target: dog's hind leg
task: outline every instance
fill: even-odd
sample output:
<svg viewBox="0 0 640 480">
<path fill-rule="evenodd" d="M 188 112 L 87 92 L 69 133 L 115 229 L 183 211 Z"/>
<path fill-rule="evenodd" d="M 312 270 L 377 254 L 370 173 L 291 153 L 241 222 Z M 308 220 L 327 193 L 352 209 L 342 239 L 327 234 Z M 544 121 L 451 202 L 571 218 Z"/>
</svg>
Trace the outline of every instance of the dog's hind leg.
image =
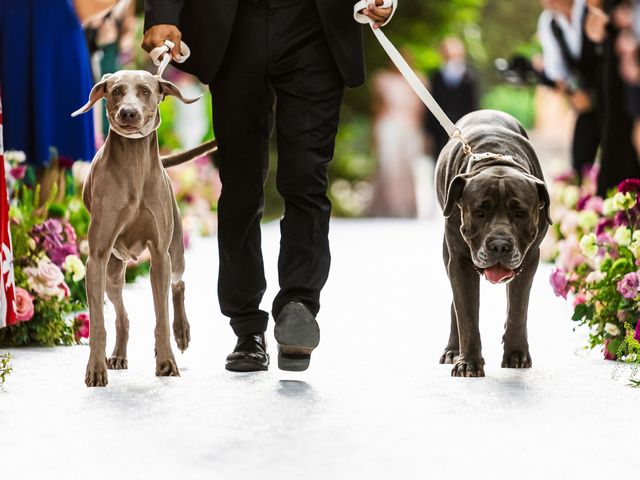
<svg viewBox="0 0 640 480">
<path fill-rule="evenodd" d="M 112 355 L 107 361 L 108 368 L 113 370 L 128 369 L 127 352 L 127 346 L 129 334 L 129 321 L 127 313 L 125 309 L 122 297 L 122 290 L 124 286 L 125 280 L 126 263 L 112 255 L 107 265 L 107 269 L 106 292 L 109 299 L 114 306 L 116 313 L 116 343 Z"/>
<path fill-rule="evenodd" d="M 503 337 L 504 349 L 502 368 L 531 368 L 532 364 L 527 337 L 527 318 L 529 299 L 529 295 L 539 260 L 539 249 L 535 249 L 528 254 L 524 262 L 521 273 L 507 285 L 508 311 L 505 332 Z"/>
<path fill-rule="evenodd" d="M 171 279 L 172 295 L 174 316 L 173 325 L 173 330 L 177 347 L 183 352 L 188 348 L 190 340 L 190 326 L 186 314 L 184 303 L 184 297 L 185 285 L 182 279 L 185 267 L 184 255 L 183 232 L 180 218 L 177 206 L 174 201 L 174 231 L 169 250 L 171 258 L 171 266 L 172 270 Z"/>
<path fill-rule="evenodd" d="M 452 301 L 451 308 L 451 323 L 449 340 L 440 359 L 440 364 L 454 364 L 456 361 L 459 354 L 459 340 L 457 320 L 454 305 Z M 449 261 L 450 257 L 448 248 L 445 240 L 443 243 L 443 257 L 446 269 L 448 270 Z"/>
</svg>

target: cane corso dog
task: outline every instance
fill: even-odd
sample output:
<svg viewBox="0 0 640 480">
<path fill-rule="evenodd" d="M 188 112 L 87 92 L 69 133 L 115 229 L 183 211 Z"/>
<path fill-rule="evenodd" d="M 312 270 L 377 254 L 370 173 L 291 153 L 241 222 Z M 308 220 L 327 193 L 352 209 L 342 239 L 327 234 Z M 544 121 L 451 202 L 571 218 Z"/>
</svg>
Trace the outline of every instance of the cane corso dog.
<svg viewBox="0 0 640 480">
<path fill-rule="evenodd" d="M 502 112 L 483 110 L 467 114 L 456 125 L 472 148 L 474 155 L 466 154 L 460 141 L 453 139 L 447 144 L 439 156 L 436 171 L 436 185 L 438 200 L 445 216 L 444 261 L 452 288 L 451 329 L 449 341 L 439 363 L 454 364 L 451 376 L 468 377 L 484 377 L 484 360 L 482 356 L 479 326 L 479 282 L 482 275 L 491 283 L 506 283 L 508 310 L 503 341 L 504 345 L 503 368 L 530 368 L 532 364 L 527 337 L 527 314 L 530 290 L 539 261 L 539 247 L 551 222 L 549 215 L 550 200 L 538 159 L 524 129 L 516 119 Z"/>
</svg>

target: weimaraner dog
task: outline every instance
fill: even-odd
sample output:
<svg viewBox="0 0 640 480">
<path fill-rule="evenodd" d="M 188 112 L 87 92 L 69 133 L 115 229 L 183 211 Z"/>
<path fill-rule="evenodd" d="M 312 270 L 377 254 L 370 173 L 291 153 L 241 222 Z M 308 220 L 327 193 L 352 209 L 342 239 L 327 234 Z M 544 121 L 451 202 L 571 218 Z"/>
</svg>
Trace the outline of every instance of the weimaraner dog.
<svg viewBox="0 0 640 480">
<path fill-rule="evenodd" d="M 100 99 L 105 98 L 110 130 L 105 143 L 94 158 L 83 191 L 83 201 L 91 215 L 88 237 L 90 251 L 87 266 L 86 284 L 90 316 L 90 353 L 85 380 L 87 387 L 106 386 L 108 382 L 107 369 L 126 369 L 129 322 L 122 300 L 126 262 L 139 257 L 145 248 L 149 249 L 151 260 L 151 280 L 156 318 L 155 336 L 156 376 L 180 376 L 170 344 L 168 301 L 170 283 L 172 288 L 174 313 L 173 331 L 178 348 L 183 352 L 190 342 L 190 327 L 184 310 L 184 255 L 182 223 L 170 181 L 163 167 L 180 164 L 215 150 L 216 142 L 212 141 L 185 152 L 164 158 L 160 158 L 156 130 L 161 122 L 158 107 L 165 95 L 174 95 L 186 104 L 199 99 L 185 99 L 175 85 L 145 71 L 121 71 L 114 74 L 107 74 L 92 89 L 88 103 L 72 115 L 87 112 Z M 116 343 L 112 356 L 106 360 L 106 335 L 103 312 L 105 290 L 116 311 Z"/>
<path fill-rule="evenodd" d="M 527 334 L 527 314 L 530 289 L 539 262 L 540 246 L 550 224 L 549 209 L 550 200 L 538 159 L 524 129 L 516 119 L 502 112 L 485 110 L 467 114 L 456 125 L 465 136 L 476 153 L 492 153 L 496 155 L 471 157 L 464 152 L 460 142 L 451 139 L 439 156 L 436 172 L 437 196 L 445 217 L 444 260 L 453 293 L 453 303 L 451 307 L 451 334 L 440 363 L 454 364 L 451 375 L 461 377 L 484 377 L 484 360 L 482 356 L 479 326 L 479 273 L 492 283 L 507 283 L 508 309 L 504 340 L 503 368 L 531 368 L 531 362 Z"/>
</svg>

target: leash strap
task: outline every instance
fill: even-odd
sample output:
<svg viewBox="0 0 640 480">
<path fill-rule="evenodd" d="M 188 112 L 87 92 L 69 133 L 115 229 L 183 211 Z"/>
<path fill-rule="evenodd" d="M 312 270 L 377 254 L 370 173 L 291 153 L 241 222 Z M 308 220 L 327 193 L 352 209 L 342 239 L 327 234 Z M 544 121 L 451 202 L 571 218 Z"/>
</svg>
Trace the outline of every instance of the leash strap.
<svg viewBox="0 0 640 480">
<path fill-rule="evenodd" d="M 373 33 L 387 54 L 414 91 L 437 120 L 450 137 L 457 139 L 463 144 L 464 152 L 468 155 L 472 154 L 472 149 L 459 130 L 442 109 L 419 78 L 400 53 L 380 28 L 373 28 L 374 22 L 373 20 L 359 12 L 375 2 L 375 0 L 361 0 L 354 5 L 354 17 L 357 22 L 363 24 L 369 24 Z M 397 0 L 385 0 L 383 7 L 388 6 L 393 6 L 392 17 L 395 12 L 397 7 Z M 390 17 L 385 24 L 389 23 Z"/>
<path fill-rule="evenodd" d="M 162 76 L 168 64 L 171 62 L 172 58 L 169 52 L 174 48 L 175 44 L 169 40 L 165 40 L 164 45 L 153 49 L 149 54 L 154 63 L 158 68 L 157 75 Z M 180 56 L 175 61 L 178 63 L 184 63 L 189 57 L 191 53 L 189 47 L 183 42 L 180 43 Z"/>
</svg>

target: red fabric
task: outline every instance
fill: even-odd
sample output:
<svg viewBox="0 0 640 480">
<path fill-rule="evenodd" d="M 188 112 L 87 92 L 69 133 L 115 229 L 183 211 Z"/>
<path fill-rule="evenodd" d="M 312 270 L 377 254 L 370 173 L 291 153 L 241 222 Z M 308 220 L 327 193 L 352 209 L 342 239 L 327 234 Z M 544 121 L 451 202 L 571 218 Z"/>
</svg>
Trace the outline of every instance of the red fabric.
<svg viewBox="0 0 640 480">
<path fill-rule="evenodd" d="M 8 193 L 7 191 L 4 164 L 2 133 L 2 107 L 0 102 L 0 268 L 0 328 L 17 323 L 16 313 L 15 292 L 13 269 L 13 259 L 11 243 L 9 217 Z"/>
</svg>

